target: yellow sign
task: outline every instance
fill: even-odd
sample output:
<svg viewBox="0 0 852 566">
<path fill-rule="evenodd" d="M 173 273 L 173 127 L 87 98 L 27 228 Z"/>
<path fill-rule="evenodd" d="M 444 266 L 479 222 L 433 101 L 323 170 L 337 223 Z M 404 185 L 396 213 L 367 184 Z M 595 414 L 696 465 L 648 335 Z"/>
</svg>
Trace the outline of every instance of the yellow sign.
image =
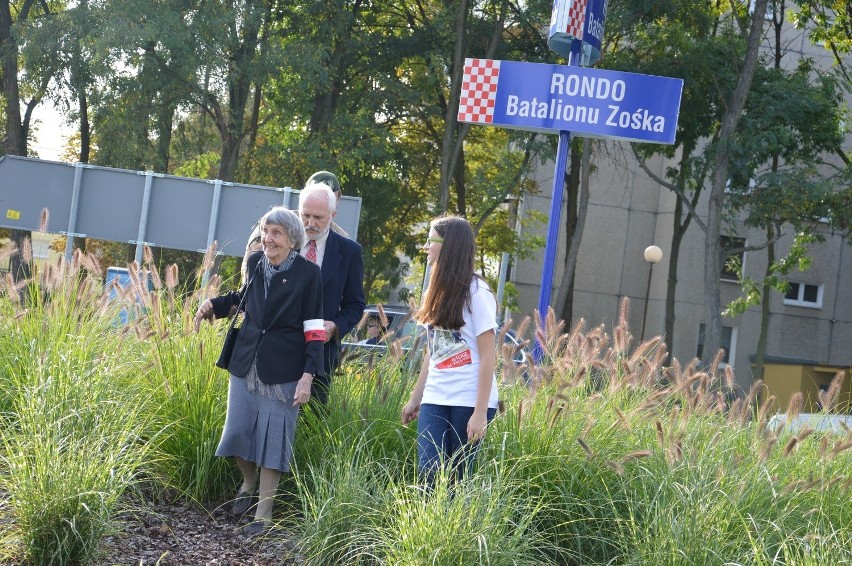
<svg viewBox="0 0 852 566">
<path fill-rule="evenodd" d="M 19 220 L 20 218 L 20 211 L 15 210 L 11 209 L 7 209 L 6 216 L 9 219 L 15 220 Z"/>
</svg>

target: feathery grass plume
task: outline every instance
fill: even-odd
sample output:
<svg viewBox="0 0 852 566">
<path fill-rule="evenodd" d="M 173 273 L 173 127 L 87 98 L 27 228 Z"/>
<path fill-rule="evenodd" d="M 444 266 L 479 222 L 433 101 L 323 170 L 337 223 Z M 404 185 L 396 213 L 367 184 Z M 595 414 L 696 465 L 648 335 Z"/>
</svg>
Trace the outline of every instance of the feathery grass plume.
<svg viewBox="0 0 852 566">
<path fill-rule="evenodd" d="M 40 213 L 39 232 L 47 232 L 48 230 L 49 216 L 49 212 L 48 208 L 43 208 Z"/>
<path fill-rule="evenodd" d="M 623 297 L 620 304 L 618 322 L 616 327 L 613 332 L 613 340 L 615 348 L 618 352 L 625 352 L 629 347 L 632 336 L 629 331 L 629 325 L 630 301 L 628 297 Z"/>
<path fill-rule="evenodd" d="M 838 371 L 834 378 L 833 378 L 827 391 L 818 391 L 818 397 L 821 404 L 822 412 L 826 413 L 830 413 L 837 403 L 838 398 L 845 378 L 845 371 Z"/>
<path fill-rule="evenodd" d="M 377 309 L 379 316 L 379 320 L 383 328 L 387 328 L 389 325 L 389 320 L 385 311 L 382 304 L 377 305 Z"/>
<path fill-rule="evenodd" d="M 791 436 L 785 446 L 782 453 L 784 456 L 788 456 L 793 450 L 798 443 L 799 439 L 795 436 Z"/>
<path fill-rule="evenodd" d="M 823 435 L 820 441 L 819 446 L 819 452 L 820 456 L 824 458 L 828 454 L 829 439 L 828 435 Z"/>
<path fill-rule="evenodd" d="M 152 250 L 148 245 L 143 244 L 143 263 L 153 267 L 154 262 L 154 258 Z"/>
<path fill-rule="evenodd" d="M 725 380 L 725 385 L 729 392 L 734 389 L 735 381 L 735 375 L 733 369 L 730 365 L 726 365 L 724 370 Z"/>
<path fill-rule="evenodd" d="M 665 450 L 665 454 L 667 463 L 670 467 L 672 466 L 681 460 L 683 456 L 681 442 L 678 441 L 673 443 Z"/>
<path fill-rule="evenodd" d="M 163 285 L 158 270 L 155 265 L 151 265 L 148 273 L 150 277 L 154 290 L 158 291 L 162 289 Z"/>
<path fill-rule="evenodd" d="M 622 463 L 628 462 L 632 460 L 644 458 L 648 457 L 653 453 L 649 450 L 638 450 L 627 454 L 622 458 Z"/>
<path fill-rule="evenodd" d="M 81 254 L 82 266 L 94 276 L 99 278 L 104 276 L 104 272 L 103 268 L 97 257 L 91 253 Z"/>
<path fill-rule="evenodd" d="M 808 483 L 804 480 L 798 479 L 789 483 L 782 488 L 780 492 L 781 495 L 787 495 L 791 493 L 800 491 L 800 489 Z"/>
<path fill-rule="evenodd" d="M 177 264 L 174 263 L 167 266 L 165 276 L 165 287 L 169 292 L 173 292 L 177 286 L 179 282 L 179 269 Z"/>
<path fill-rule="evenodd" d="M 655 420 L 655 426 L 656 434 L 658 442 L 661 448 L 665 449 L 666 446 L 665 441 L 665 437 L 662 424 L 659 420 Z"/>
<path fill-rule="evenodd" d="M 832 455 L 836 455 L 851 448 L 852 448 L 852 440 L 847 440 L 845 441 L 837 441 L 834 445 L 832 449 Z"/>
<path fill-rule="evenodd" d="M 30 238 L 25 238 L 23 241 L 21 251 L 21 256 L 23 261 L 28 264 L 32 263 L 33 258 L 32 245 Z"/>
<path fill-rule="evenodd" d="M 197 282 L 204 281 L 205 275 L 211 271 L 215 264 L 217 253 L 218 242 L 214 240 L 214 241 L 206 250 L 201 263 L 197 269 L 196 268 L 195 278 Z M 216 296 L 211 294 L 207 294 L 203 297 Z"/>
<path fill-rule="evenodd" d="M 759 456 L 759 462 L 765 462 L 768 460 L 778 441 L 778 437 L 772 433 L 766 440 L 762 449 Z"/>
<path fill-rule="evenodd" d="M 623 475 L 625 471 L 624 466 L 619 462 L 611 460 L 605 460 L 605 464 L 612 469 L 619 475 Z"/>
<path fill-rule="evenodd" d="M 811 435 L 815 432 L 813 428 L 810 425 L 806 423 L 796 436 L 799 443 L 800 443 L 806 438 Z"/>
<path fill-rule="evenodd" d="M 791 421 L 797 417 L 802 413 L 802 407 L 804 404 L 804 396 L 801 391 L 797 391 L 790 397 L 790 401 L 787 405 L 787 420 Z"/>
<path fill-rule="evenodd" d="M 0 248 L 0 263 L 4 263 L 17 253 L 17 249 L 16 245 L 12 242 Z"/>
<path fill-rule="evenodd" d="M 581 446 L 587 455 L 588 459 L 593 459 L 595 455 L 594 451 L 593 451 L 582 437 L 577 437 L 577 441 Z"/>
<path fill-rule="evenodd" d="M 765 426 L 769 419 L 769 415 L 774 411 L 777 403 L 777 399 L 775 395 L 770 395 L 760 406 L 756 420 L 759 426 Z"/>
<path fill-rule="evenodd" d="M 752 411 L 753 405 L 764 385 L 762 380 L 757 380 L 752 386 L 742 405 L 741 412 L 739 418 L 739 422 L 741 425 L 745 425 Z"/>
<path fill-rule="evenodd" d="M 28 283 L 26 280 L 18 281 L 16 282 L 11 272 L 7 272 L 5 275 L 5 287 L 7 295 L 14 305 L 15 304 L 20 303 L 22 298 L 21 295 L 21 291 L 25 288 Z"/>
</svg>

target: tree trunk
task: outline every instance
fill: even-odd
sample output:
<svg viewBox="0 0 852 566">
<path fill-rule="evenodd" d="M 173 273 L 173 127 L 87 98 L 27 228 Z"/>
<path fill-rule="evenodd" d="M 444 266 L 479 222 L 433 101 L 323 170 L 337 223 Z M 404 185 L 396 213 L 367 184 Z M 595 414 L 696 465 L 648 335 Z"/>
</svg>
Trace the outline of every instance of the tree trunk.
<svg viewBox="0 0 852 566">
<path fill-rule="evenodd" d="M 664 329 L 667 354 L 670 360 L 674 349 L 674 335 L 676 291 L 678 280 L 678 272 L 679 252 L 686 229 L 685 223 L 680 222 L 684 207 L 682 200 L 678 195 L 673 216 L 673 230 L 668 259 L 668 276 L 666 293 L 665 316 Z"/>
<path fill-rule="evenodd" d="M 772 266 L 775 261 L 775 255 L 774 231 L 770 224 L 767 230 L 767 239 L 769 243 L 767 247 L 767 265 L 762 288 L 761 307 L 761 323 L 759 337 L 755 357 L 755 365 L 753 373 L 753 377 L 755 381 L 763 379 L 764 367 L 764 361 L 768 336 L 768 329 L 770 317 L 770 299 L 772 290 L 772 286 L 769 282 L 772 275 Z"/>
<path fill-rule="evenodd" d="M 722 327 L 720 289 L 721 264 L 721 227 L 724 217 L 725 188 L 728 178 L 730 151 L 737 125 L 742 114 L 758 60 L 767 0 L 756 0 L 744 63 L 735 88 L 727 105 L 722 121 L 711 181 L 711 189 L 708 208 L 707 229 L 705 243 L 704 285 L 705 299 L 705 326 L 704 345 L 701 360 L 701 365 L 713 371 L 717 368 L 709 368 L 720 348 Z"/>
<path fill-rule="evenodd" d="M 438 213 L 445 212 L 449 205 L 449 187 L 455 171 L 454 155 L 460 153 L 461 148 L 456 147 L 463 142 L 462 129 L 457 120 L 460 91 L 464 68 L 464 55 L 466 48 L 465 33 L 468 16 L 468 4 L 467 0 L 461 0 L 457 12 L 455 34 L 455 46 L 450 74 L 451 78 L 449 97 L 446 104 L 444 119 L 444 133 L 441 148 L 441 158 L 438 205 Z"/>
<path fill-rule="evenodd" d="M 574 275 L 576 264 L 576 258 L 579 246 L 575 245 L 577 233 L 577 228 L 580 204 L 581 174 L 582 157 L 578 141 L 576 138 L 571 145 L 570 161 L 565 180 L 567 194 L 565 227 L 566 251 L 562 278 L 554 302 L 554 311 L 559 314 L 560 319 L 565 321 L 568 327 L 572 326 L 573 312 Z"/>
<path fill-rule="evenodd" d="M 2 91 L 5 102 L 6 124 L 6 136 L 3 141 L 5 154 L 23 156 L 27 156 L 27 146 L 26 135 L 22 127 L 20 105 L 20 96 L 18 80 L 18 50 L 12 27 L 13 25 L 9 0 L 0 0 L 0 55 L 2 59 Z M 24 258 L 22 252 L 31 235 L 30 231 L 15 229 L 11 229 L 11 240 L 19 252 L 11 257 L 9 263 L 11 272 L 16 281 L 20 281 L 29 277 L 31 273 L 29 262 Z"/>
<path fill-rule="evenodd" d="M 26 135 L 22 128 L 19 86 L 18 50 L 12 27 L 13 25 L 9 0 L 0 0 L 0 57 L 2 57 L 2 89 L 5 102 L 6 124 L 6 136 L 4 140 L 4 148 L 7 155 L 27 156 Z"/>
</svg>

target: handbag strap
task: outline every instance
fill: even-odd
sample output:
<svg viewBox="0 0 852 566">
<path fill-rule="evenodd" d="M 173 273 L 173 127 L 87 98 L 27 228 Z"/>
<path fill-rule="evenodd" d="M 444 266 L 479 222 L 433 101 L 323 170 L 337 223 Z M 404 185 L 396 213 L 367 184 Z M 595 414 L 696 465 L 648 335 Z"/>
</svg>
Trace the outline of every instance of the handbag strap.
<svg viewBox="0 0 852 566">
<path fill-rule="evenodd" d="M 229 326 L 229 332 L 233 329 L 237 318 L 242 308 L 245 303 L 250 286 L 254 279 L 257 271 L 257 264 L 254 270 L 253 269 L 252 275 L 245 287 L 245 290 L 237 307 L 237 309 L 231 319 Z"/>
</svg>

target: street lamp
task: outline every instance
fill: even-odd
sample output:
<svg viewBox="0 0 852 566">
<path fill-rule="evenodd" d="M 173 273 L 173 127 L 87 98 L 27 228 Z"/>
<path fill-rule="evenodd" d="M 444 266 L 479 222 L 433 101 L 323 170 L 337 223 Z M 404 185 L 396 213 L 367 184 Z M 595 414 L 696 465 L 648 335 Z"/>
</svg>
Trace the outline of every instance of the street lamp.
<svg viewBox="0 0 852 566">
<path fill-rule="evenodd" d="M 654 264 L 660 262 L 663 256 L 662 249 L 655 245 L 650 245 L 644 251 L 644 260 L 649 263 L 649 267 L 643 312 L 640 336 L 640 342 L 644 340 L 645 325 L 646 321 L 648 306 L 652 274 Z"/>
</svg>

